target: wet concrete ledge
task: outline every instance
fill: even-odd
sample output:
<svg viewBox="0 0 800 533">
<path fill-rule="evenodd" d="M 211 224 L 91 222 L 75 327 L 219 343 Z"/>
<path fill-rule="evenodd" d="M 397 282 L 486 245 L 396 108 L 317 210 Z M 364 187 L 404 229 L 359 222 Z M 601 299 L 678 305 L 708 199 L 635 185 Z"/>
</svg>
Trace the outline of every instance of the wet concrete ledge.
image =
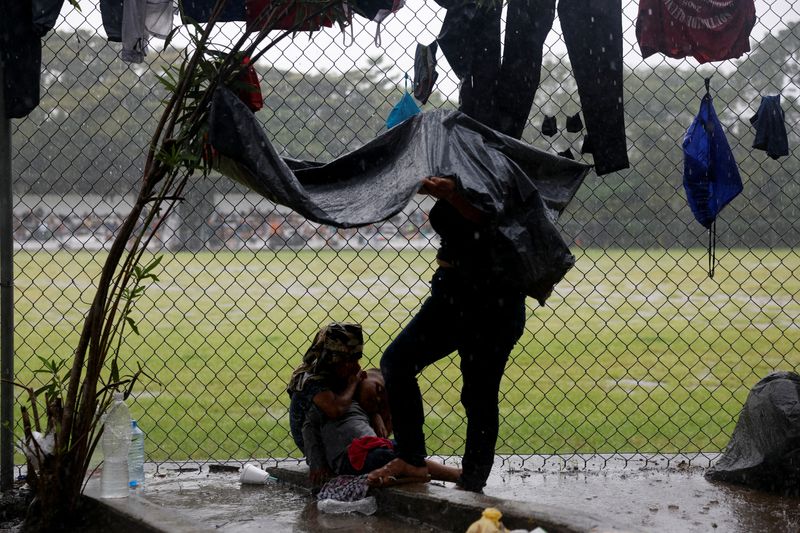
<svg viewBox="0 0 800 533">
<path fill-rule="evenodd" d="M 486 507 L 496 507 L 504 513 L 502 520 L 506 528 L 530 530 L 540 527 L 549 533 L 626 533 L 636 531 L 629 527 L 619 525 L 608 519 L 594 516 L 574 510 L 540 504 L 517 502 L 449 488 L 432 483 L 397 486 L 375 491 L 380 511 L 414 519 L 446 531 L 464 532 Z M 306 467 L 297 465 L 267 468 L 270 473 L 281 481 L 306 489 L 310 488 Z"/>
<path fill-rule="evenodd" d="M 91 515 L 88 521 L 95 528 L 90 532 L 86 531 L 82 533 L 104 532 L 123 533 L 210 533 L 216 530 L 194 520 L 188 516 L 171 509 L 161 507 L 149 501 L 144 495 L 132 495 L 125 498 L 106 499 L 99 496 L 99 477 L 90 480 L 83 495 L 87 511 Z"/>
</svg>

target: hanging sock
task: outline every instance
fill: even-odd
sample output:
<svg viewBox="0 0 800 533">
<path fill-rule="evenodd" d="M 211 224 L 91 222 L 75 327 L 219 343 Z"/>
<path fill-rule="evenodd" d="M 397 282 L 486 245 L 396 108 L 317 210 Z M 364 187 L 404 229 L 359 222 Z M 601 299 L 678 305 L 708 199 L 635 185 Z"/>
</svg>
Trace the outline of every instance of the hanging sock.
<svg viewBox="0 0 800 533">
<path fill-rule="evenodd" d="M 750 123 L 756 128 L 753 148 L 766 151 L 768 156 L 774 159 L 789 155 L 787 134 L 785 126 L 785 116 L 780 103 L 780 95 L 764 96 L 756 114 L 750 118 Z"/>
<path fill-rule="evenodd" d="M 541 127 L 541 131 L 543 135 L 550 137 L 554 136 L 558 132 L 557 124 L 555 116 L 549 116 L 545 115 Z"/>
<path fill-rule="evenodd" d="M 437 62 L 436 55 L 438 48 L 438 43 L 435 41 L 427 46 L 418 43 L 415 51 L 413 93 L 415 98 L 422 104 L 426 104 L 433 90 L 436 81 L 439 75 L 436 69 Z"/>
<path fill-rule="evenodd" d="M 580 133 L 583 129 L 583 123 L 581 119 L 580 112 L 579 112 L 574 115 L 567 117 L 566 124 L 566 131 L 572 133 Z"/>
<path fill-rule="evenodd" d="M 571 160 L 575 160 L 575 158 L 573 154 L 569 148 L 568 148 L 563 151 L 557 152 L 557 155 Z"/>
<path fill-rule="evenodd" d="M 708 273 L 713 279 L 715 263 L 716 231 L 716 218 L 720 211 L 743 190 L 740 174 L 723 129 L 714 109 L 710 92 L 710 78 L 705 79 L 706 93 L 701 102 L 699 112 L 687 131 L 683 142 L 684 160 L 684 169 L 683 182 L 689 205 L 697 221 L 709 230 L 709 264 Z"/>
<path fill-rule="evenodd" d="M 584 137 L 580 153 L 583 155 L 588 154 L 593 154 L 592 142 L 591 141 L 591 136 L 587 133 Z"/>
</svg>

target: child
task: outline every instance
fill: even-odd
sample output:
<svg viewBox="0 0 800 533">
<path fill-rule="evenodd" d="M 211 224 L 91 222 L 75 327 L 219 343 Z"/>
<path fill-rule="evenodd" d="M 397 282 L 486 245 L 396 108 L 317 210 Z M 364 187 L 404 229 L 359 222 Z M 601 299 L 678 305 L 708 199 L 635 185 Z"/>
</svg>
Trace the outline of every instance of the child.
<svg viewBox="0 0 800 533">
<path fill-rule="evenodd" d="M 306 450 L 311 469 L 310 476 L 313 484 L 322 480 L 315 479 L 313 472 L 325 469 L 331 470 L 339 475 L 356 475 L 374 471 L 396 458 L 393 442 L 385 438 L 391 431 L 391 420 L 388 414 L 388 401 L 380 369 L 369 369 L 359 385 L 356 399 L 341 417 L 334 419 L 325 416 L 321 409 L 314 406 L 309 410 L 303 428 Z M 425 482 L 430 478 L 456 482 L 461 473 L 459 469 L 428 461 L 427 472 L 418 476 L 413 472 L 404 472 L 402 476 Z M 397 480 L 392 476 L 373 476 L 372 485 L 386 486 Z"/>
</svg>

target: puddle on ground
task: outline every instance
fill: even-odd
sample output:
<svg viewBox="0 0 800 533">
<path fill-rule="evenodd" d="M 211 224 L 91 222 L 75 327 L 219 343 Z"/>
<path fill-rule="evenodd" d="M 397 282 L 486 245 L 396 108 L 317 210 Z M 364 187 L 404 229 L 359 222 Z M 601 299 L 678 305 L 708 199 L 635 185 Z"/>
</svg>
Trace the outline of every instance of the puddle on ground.
<svg viewBox="0 0 800 533">
<path fill-rule="evenodd" d="M 345 533 L 382 533 L 388 531 L 403 533 L 441 533 L 441 530 L 395 517 L 381 515 L 365 516 L 357 514 L 331 515 L 318 512 L 314 498 L 307 492 L 283 483 L 278 483 L 261 486 L 239 485 L 239 473 L 210 474 L 196 470 L 192 473 L 169 473 L 165 477 L 149 479 L 143 496 L 154 504 L 176 510 L 194 521 L 205 524 L 208 528 L 227 533 L 272 532 L 288 531 L 303 532 L 335 531 Z"/>
<path fill-rule="evenodd" d="M 657 531 L 749 533 L 755 532 L 794 533 L 800 531 L 800 498 L 784 497 L 730 484 L 712 483 L 705 480 L 702 468 L 658 468 L 593 471 L 544 472 L 522 468 L 510 468 L 497 467 L 485 490 L 486 494 L 495 497 L 575 509 L 590 515 L 610 518 L 637 531 Z"/>
</svg>

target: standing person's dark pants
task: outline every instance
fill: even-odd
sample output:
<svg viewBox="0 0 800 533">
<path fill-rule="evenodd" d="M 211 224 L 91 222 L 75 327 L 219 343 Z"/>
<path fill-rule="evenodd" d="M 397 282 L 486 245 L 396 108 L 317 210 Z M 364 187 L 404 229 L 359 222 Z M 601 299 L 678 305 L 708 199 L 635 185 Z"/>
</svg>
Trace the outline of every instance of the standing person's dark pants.
<svg viewBox="0 0 800 533">
<path fill-rule="evenodd" d="M 500 10 L 491 2 L 478 6 L 474 0 L 451 3 L 440 1 L 448 10 L 437 41 L 461 81 L 460 110 L 479 121 L 514 138 L 521 139 L 540 81 L 544 44 L 555 18 L 556 0 L 509 0 L 503 52 L 500 58 Z M 621 0 L 559 0 L 557 8 L 586 123 L 587 137 L 598 176 L 629 167 L 623 107 L 622 14 Z"/>
<path fill-rule="evenodd" d="M 423 429 L 424 417 L 422 398 L 416 376 L 425 367 L 457 350 L 460 354 L 463 383 L 461 398 L 467 417 L 467 433 L 461 485 L 470 490 L 478 491 L 484 486 L 492 467 L 499 423 L 498 393 L 506 363 L 512 348 L 523 332 L 525 321 L 525 297 L 521 293 L 493 286 L 484 280 L 469 280 L 456 268 L 439 268 L 433 277 L 430 295 L 416 315 L 386 350 L 381 360 L 381 367 L 389 396 L 398 456 L 411 465 L 424 467 L 427 454 Z"/>
</svg>

